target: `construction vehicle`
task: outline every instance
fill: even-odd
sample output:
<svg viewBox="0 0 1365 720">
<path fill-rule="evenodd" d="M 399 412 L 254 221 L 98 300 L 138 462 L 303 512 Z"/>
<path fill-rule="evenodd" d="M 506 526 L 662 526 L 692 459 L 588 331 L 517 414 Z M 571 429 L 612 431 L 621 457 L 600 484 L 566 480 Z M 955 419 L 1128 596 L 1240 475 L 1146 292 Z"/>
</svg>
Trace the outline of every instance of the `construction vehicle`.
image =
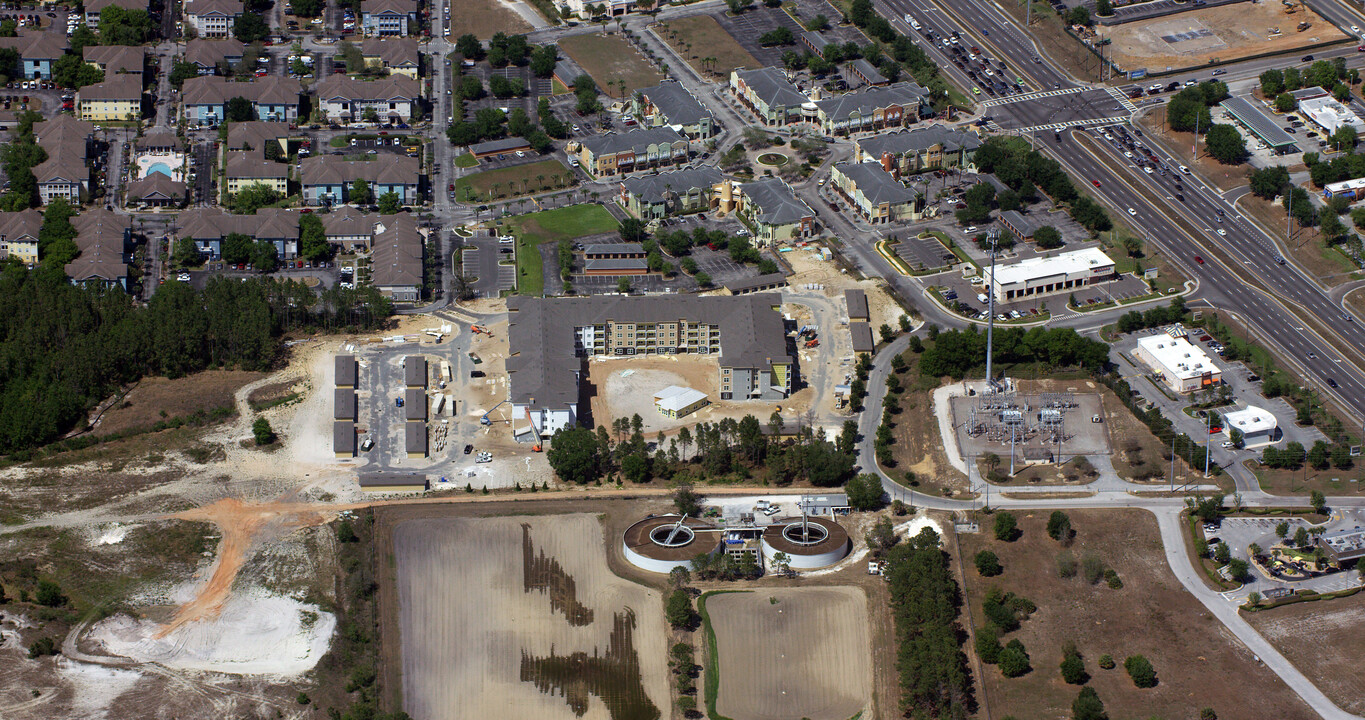
<svg viewBox="0 0 1365 720">
<path fill-rule="evenodd" d="M 480 334 L 487 335 L 491 338 L 491 333 L 485 328 L 481 326 L 475 325 L 471 325 L 471 331 L 476 334 Z"/>
<path fill-rule="evenodd" d="M 532 447 L 534 452 L 542 452 L 542 440 L 532 418 L 529 406 L 525 411 L 527 421 L 532 434 L 534 438 L 534 443 Z"/>
<path fill-rule="evenodd" d="M 1311 22 L 1305 21 L 1299 23 L 1296 29 L 1299 32 L 1303 32 L 1307 30 L 1311 27 Z"/>
<path fill-rule="evenodd" d="M 492 424 L 492 419 L 491 421 L 488 415 L 502 405 L 507 403 L 508 401 L 504 400 L 493 407 L 482 416 L 480 420 L 481 425 L 488 426 Z"/>
<path fill-rule="evenodd" d="M 811 339 L 805 343 L 804 347 L 809 348 L 814 348 L 819 346 L 819 339 Z"/>
</svg>

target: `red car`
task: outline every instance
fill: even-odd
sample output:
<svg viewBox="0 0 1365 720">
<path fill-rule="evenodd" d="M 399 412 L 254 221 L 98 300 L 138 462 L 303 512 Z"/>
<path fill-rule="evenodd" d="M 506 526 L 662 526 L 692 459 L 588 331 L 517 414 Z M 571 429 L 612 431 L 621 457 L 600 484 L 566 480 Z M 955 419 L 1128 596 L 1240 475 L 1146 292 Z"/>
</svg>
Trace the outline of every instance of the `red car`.
<svg viewBox="0 0 1365 720">
<path fill-rule="evenodd" d="M 1203 265 L 1204 264 L 1204 260 L 1199 256 L 1195 256 L 1194 258 L 1197 263 L 1201 265 Z"/>
<path fill-rule="evenodd" d="M 1098 188 L 1098 187 L 1102 187 L 1100 181 L 1096 180 L 1092 180 L 1093 185 Z"/>
</svg>

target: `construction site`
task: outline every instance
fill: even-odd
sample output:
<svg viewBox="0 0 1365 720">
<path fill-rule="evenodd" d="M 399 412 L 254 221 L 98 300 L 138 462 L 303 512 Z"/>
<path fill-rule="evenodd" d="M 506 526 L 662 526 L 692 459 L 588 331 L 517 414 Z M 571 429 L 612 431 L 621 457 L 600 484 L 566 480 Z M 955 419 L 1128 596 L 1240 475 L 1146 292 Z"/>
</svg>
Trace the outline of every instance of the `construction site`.
<svg viewBox="0 0 1365 720">
<path fill-rule="evenodd" d="M 1141 70 L 1156 73 L 1182 69 L 1196 70 L 1211 63 L 1227 63 L 1246 57 L 1288 52 L 1350 40 L 1348 35 L 1304 4 L 1295 0 L 1276 2 L 1240 2 L 1212 7 L 1194 8 L 1177 14 L 1141 21 L 1093 28 L 1096 39 L 1109 39 L 1104 55 L 1125 72 Z"/>
</svg>

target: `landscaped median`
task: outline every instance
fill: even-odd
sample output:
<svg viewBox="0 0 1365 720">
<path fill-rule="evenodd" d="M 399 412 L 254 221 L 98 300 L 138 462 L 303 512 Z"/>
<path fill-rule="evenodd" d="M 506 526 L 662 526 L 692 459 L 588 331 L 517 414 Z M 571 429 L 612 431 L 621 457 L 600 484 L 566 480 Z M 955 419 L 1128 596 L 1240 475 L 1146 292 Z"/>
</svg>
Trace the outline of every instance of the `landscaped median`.
<svg viewBox="0 0 1365 720">
<path fill-rule="evenodd" d="M 891 241 L 885 239 L 878 242 L 875 247 L 880 255 L 898 272 L 903 275 L 909 276 L 915 274 L 904 262 L 902 259 L 890 250 Z"/>
</svg>

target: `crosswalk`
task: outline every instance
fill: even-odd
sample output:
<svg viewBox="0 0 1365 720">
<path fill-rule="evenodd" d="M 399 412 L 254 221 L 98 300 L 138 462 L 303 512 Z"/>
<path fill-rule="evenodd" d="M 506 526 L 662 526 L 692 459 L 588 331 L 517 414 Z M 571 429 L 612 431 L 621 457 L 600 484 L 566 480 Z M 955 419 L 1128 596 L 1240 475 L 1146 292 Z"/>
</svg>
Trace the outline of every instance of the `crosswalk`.
<svg viewBox="0 0 1365 720">
<path fill-rule="evenodd" d="M 1111 86 L 1106 88 L 1109 94 L 1127 110 L 1131 113 L 1136 111 L 1136 107 L 1130 100 L 1127 95 L 1117 88 Z"/>
<path fill-rule="evenodd" d="M 1126 116 L 1095 118 L 1019 128 L 1004 128 L 992 122 L 987 125 L 993 130 L 1023 134 L 1035 132 L 1056 131 L 1073 127 L 1120 124 L 1128 121 Z"/>
<path fill-rule="evenodd" d="M 1071 88 L 1038 91 L 1005 97 L 992 98 L 978 103 L 983 107 L 990 107 L 1003 105 L 1077 93 L 1092 89 L 1087 87 L 1075 87 Z"/>
</svg>

